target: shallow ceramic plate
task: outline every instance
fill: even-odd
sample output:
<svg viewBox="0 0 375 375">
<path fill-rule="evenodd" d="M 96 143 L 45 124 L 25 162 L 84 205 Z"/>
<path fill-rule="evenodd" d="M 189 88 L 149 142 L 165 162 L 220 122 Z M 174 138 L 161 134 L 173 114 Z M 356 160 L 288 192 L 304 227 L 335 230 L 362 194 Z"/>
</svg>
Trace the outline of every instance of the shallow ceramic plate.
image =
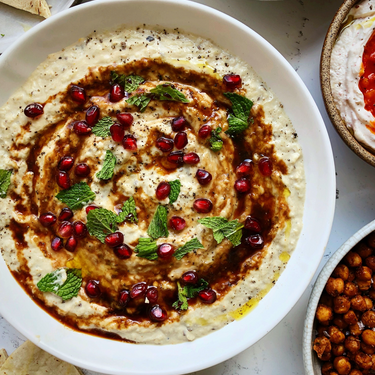
<svg viewBox="0 0 375 375">
<path fill-rule="evenodd" d="M 195 371 L 208 367 L 232 357 L 256 342 L 272 329 L 290 310 L 302 294 L 312 278 L 321 260 L 329 235 L 333 218 L 335 199 L 335 177 L 332 151 L 327 133 L 320 114 L 310 94 L 295 71 L 277 51 L 255 32 L 227 15 L 202 5 L 190 1 L 146 0 L 105 0 L 86 4 L 73 8 L 45 21 L 31 30 L 0 57 L 0 76 L 3 84 L 0 93 L 0 106 L 20 86 L 49 53 L 57 51 L 95 30 L 101 30 L 125 23 L 130 26 L 158 24 L 168 28 L 178 28 L 210 39 L 250 63 L 280 98 L 297 131 L 299 141 L 303 149 L 307 186 L 303 230 L 297 246 L 285 270 L 274 287 L 251 313 L 244 318 L 193 342 L 167 346 L 136 345 L 113 341 L 73 331 L 65 327 L 42 310 L 28 297 L 12 277 L 1 257 L 0 262 L 0 313 L 16 328 L 41 348 L 64 360 L 95 371 L 113 374 L 181 374 Z M 54 39 L 48 38 L 53 33 Z"/>
</svg>

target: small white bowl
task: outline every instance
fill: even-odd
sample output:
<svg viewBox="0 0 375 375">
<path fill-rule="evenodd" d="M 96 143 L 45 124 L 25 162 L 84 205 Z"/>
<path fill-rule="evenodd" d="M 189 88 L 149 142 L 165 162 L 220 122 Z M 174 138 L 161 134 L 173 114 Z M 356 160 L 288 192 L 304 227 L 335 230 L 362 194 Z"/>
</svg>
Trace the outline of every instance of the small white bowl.
<svg viewBox="0 0 375 375">
<path fill-rule="evenodd" d="M 303 338 L 303 357 L 305 372 L 306 375 L 321 375 L 321 363 L 313 350 L 313 342 L 315 338 L 315 314 L 319 300 L 327 282 L 333 271 L 347 253 L 358 243 L 369 234 L 375 230 L 375 220 L 374 220 L 362 228 L 346 241 L 333 255 L 322 269 L 316 281 L 309 300 L 304 327 Z"/>
</svg>

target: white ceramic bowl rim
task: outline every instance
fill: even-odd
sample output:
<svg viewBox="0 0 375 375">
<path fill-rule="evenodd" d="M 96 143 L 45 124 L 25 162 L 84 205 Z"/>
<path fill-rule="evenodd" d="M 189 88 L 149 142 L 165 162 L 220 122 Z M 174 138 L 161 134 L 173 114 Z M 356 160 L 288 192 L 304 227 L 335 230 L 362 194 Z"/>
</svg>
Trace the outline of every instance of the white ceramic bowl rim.
<svg viewBox="0 0 375 375">
<path fill-rule="evenodd" d="M 169 28 L 178 28 L 209 38 L 251 64 L 281 100 L 298 133 L 299 140 L 303 150 L 307 184 L 303 231 L 286 269 L 270 292 L 248 316 L 204 337 L 192 342 L 167 346 L 135 345 L 104 339 L 70 330 L 48 315 L 31 300 L 14 280 L 3 261 L 0 257 L 0 312 L 15 328 L 40 347 L 59 358 L 79 366 L 95 371 L 113 374 L 158 374 L 163 375 L 188 373 L 212 366 L 237 354 L 256 342 L 272 329 L 292 308 L 309 284 L 321 260 L 330 232 L 333 219 L 335 199 L 335 177 L 332 151 L 323 120 L 310 94 L 297 74 L 284 58 L 266 41 L 242 23 L 220 12 L 203 5 L 188 1 L 154 0 L 100 0 L 72 8 L 52 17 L 29 31 L 0 57 L 0 75 L 1 79 L 0 106 L 15 91 L 50 53 L 55 52 L 96 30 L 105 29 L 124 23 L 131 26 L 143 24 L 153 25 L 159 24 Z M 319 153 L 319 162 L 316 157 L 317 149 Z"/>
</svg>

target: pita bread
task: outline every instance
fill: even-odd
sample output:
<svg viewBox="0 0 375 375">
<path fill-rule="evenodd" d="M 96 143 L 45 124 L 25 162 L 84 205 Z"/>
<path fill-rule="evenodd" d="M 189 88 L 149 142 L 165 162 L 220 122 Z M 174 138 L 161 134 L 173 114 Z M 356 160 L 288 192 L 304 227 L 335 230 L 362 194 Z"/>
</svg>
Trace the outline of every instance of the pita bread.
<svg viewBox="0 0 375 375">
<path fill-rule="evenodd" d="M 50 10 L 46 0 L 0 0 L 3 3 L 19 9 L 27 11 L 31 13 L 39 15 L 45 18 L 47 18 L 51 16 Z"/>
<path fill-rule="evenodd" d="M 16 351 L 11 354 L 0 369 L 0 375 L 47 375 L 80 375 L 81 373 L 72 365 L 62 361 L 42 350 L 29 341 L 27 341 L 16 350 Z"/>
<path fill-rule="evenodd" d="M 8 357 L 8 355 L 5 349 L 0 349 L 0 369 L 5 362 Z"/>
</svg>

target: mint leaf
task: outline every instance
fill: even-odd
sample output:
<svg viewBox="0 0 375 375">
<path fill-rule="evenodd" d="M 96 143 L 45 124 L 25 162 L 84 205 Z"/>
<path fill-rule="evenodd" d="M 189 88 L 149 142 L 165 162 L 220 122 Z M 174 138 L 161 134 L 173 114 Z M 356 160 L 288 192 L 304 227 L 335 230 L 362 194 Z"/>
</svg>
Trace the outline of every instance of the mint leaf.
<svg viewBox="0 0 375 375">
<path fill-rule="evenodd" d="M 140 112 L 144 112 L 147 106 L 151 100 L 151 98 L 150 98 L 144 94 L 140 95 L 135 95 L 130 98 L 126 100 L 129 104 L 137 106 Z"/>
<path fill-rule="evenodd" d="M 193 285 L 188 285 L 184 288 L 186 288 L 186 294 L 188 298 L 195 298 L 198 294 L 201 291 L 205 289 L 209 286 L 208 282 L 203 279 L 200 279 L 197 284 Z"/>
<path fill-rule="evenodd" d="M 5 198 L 7 194 L 7 191 L 10 185 L 11 181 L 11 177 L 12 171 L 10 170 L 0 170 L 0 196 L 1 198 Z"/>
<path fill-rule="evenodd" d="M 116 83 L 122 85 L 120 86 L 124 86 L 125 84 L 125 78 L 126 76 L 122 74 L 119 74 L 115 71 L 111 71 L 110 73 L 111 83 L 114 84 Z"/>
<path fill-rule="evenodd" d="M 179 195 L 180 191 L 181 185 L 180 181 L 177 179 L 178 180 L 170 181 L 169 184 L 171 188 L 169 195 L 169 202 L 170 204 L 174 203 L 177 199 Z"/>
<path fill-rule="evenodd" d="M 87 227 L 90 235 L 97 237 L 103 244 L 105 242 L 105 238 L 108 234 L 116 232 L 117 228 L 117 215 L 113 212 L 103 208 L 97 208 L 99 209 L 90 210 L 87 216 Z"/>
<path fill-rule="evenodd" d="M 223 128 L 219 127 L 217 128 L 211 132 L 211 136 L 209 141 L 211 145 L 211 151 L 212 149 L 215 153 L 216 152 L 220 151 L 223 146 L 223 142 L 221 137 L 218 135 L 221 133 L 222 129 Z"/>
<path fill-rule="evenodd" d="M 122 212 L 119 213 L 117 218 L 117 222 L 120 223 L 124 222 L 125 220 L 129 221 L 133 223 L 136 222 L 137 224 L 138 220 L 135 202 L 133 197 L 130 197 L 123 205 Z"/>
<path fill-rule="evenodd" d="M 172 304 L 172 307 L 176 309 L 185 310 L 187 310 L 189 306 L 188 304 L 187 297 L 187 292 L 186 287 L 181 287 L 180 283 L 178 282 L 177 281 L 178 293 L 178 300 Z"/>
<path fill-rule="evenodd" d="M 125 79 L 124 90 L 129 93 L 130 93 L 136 90 L 139 86 L 141 84 L 145 81 L 142 77 L 135 75 L 128 75 L 130 76 L 126 76 Z"/>
<path fill-rule="evenodd" d="M 181 260 L 185 255 L 194 250 L 199 249 L 204 249 L 204 247 L 200 241 L 196 238 L 192 238 L 194 239 L 190 240 L 187 242 L 181 247 L 176 250 L 173 255 L 177 260 Z"/>
<path fill-rule="evenodd" d="M 150 260 L 156 260 L 158 257 L 157 252 L 158 246 L 155 241 L 154 241 L 150 238 L 139 238 L 139 240 L 138 244 L 135 248 L 134 251 L 136 252 L 138 257 L 141 257 Z"/>
<path fill-rule="evenodd" d="M 115 123 L 111 117 L 107 116 L 99 120 L 96 124 L 92 129 L 92 133 L 99 137 L 106 137 L 110 135 L 111 135 L 109 128 Z"/>
<path fill-rule="evenodd" d="M 54 293 L 58 291 L 58 290 L 63 284 L 61 276 L 62 272 L 65 272 L 64 269 L 58 269 L 54 271 L 45 275 L 37 284 L 38 289 L 42 291 L 43 292 L 50 292 Z"/>
<path fill-rule="evenodd" d="M 231 101 L 233 114 L 228 114 L 228 121 L 229 129 L 224 132 L 230 136 L 235 136 L 241 133 L 248 128 L 251 122 L 249 119 L 250 112 L 253 105 L 253 102 L 247 98 L 235 93 L 227 92 L 223 94 Z"/>
<path fill-rule="evenodd" d="M 167 211 L 166 207 L 159 205 L 149 226 L 147 232 L 150 237 L 155 240 L 156 239 L 162 237 L 168 237 L 169 231 L 168 233 L 167 224 Z"/>
<path fill-rule="evenodd" d="M 185 103 L 189 103 L 190 101 L 186 98 L 184 94 L 175 88 L 171 85 L 167 85 L 163 84 L 159 85 L 154 88 L 150 90 L 150 93 L 155 95 L 159 100 L 164 101 L 175 101 Z"/>
<path fill-rule="evenodd" d="M 70 209 L 74 210 L 82 208 L 85 205 L 94 200 L 96 196 L 94 192 L 92 192 L 89 186 L 84 182 L 79 182 L 68 189 L 60 191 L 55 197 L 67 205 Z"/>
<path fill-rule="evenodd" d="M 113 154 L 112 152 L 107 150 L 101 171 L 96 174 L 96 177 L 102 180 L 108 180 L 112 178 L 114 173 L 114 169 L 116 164 L 116 158 Z"/>
</svg>

